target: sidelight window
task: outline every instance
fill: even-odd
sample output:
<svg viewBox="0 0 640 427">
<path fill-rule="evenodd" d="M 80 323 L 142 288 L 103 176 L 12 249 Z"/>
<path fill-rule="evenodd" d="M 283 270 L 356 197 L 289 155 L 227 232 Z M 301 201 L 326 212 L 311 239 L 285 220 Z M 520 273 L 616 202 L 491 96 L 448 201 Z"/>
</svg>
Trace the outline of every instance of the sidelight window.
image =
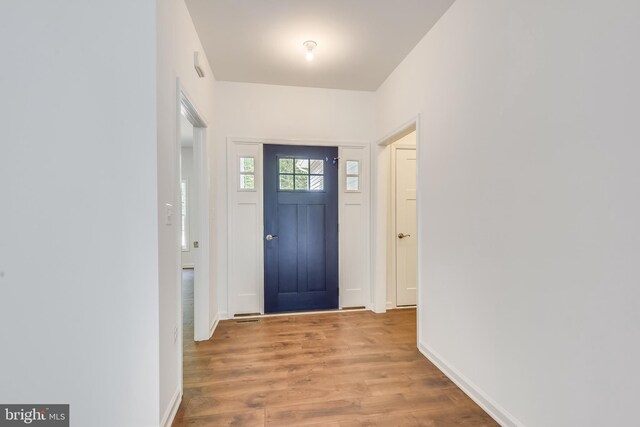
<svg viewBox="0 0 640 427">
<path fill-rule="evenodd" d="M 360 173 L 360 169 L 359 160 L 346 160 L 346 191 L 351 192 L 358 192 L 360 189 L 359 183 Z"/>
<path fill-rule="evenodd" d="M 254 157 L 240 157 L 240 184 L 239 189 L 245 191 L 251 191 L 255 190 L 255 161 Z"/>
</svg>

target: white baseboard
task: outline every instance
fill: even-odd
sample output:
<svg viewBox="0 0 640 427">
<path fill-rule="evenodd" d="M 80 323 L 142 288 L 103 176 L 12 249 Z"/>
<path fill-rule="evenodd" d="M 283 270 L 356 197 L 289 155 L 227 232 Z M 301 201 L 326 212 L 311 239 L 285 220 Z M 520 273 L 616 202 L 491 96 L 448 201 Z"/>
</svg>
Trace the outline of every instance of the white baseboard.
<svg viewBox="0 0 640 427">
<path fill-rule="evenodd" d="M 435 352 L 420 342 L 418 347 L 420 352 L 428 359 L 439 369 L 466 394 L 484 410 L 497 422 L 504 427 L 524 427 L 524 424 L 519 421 L 492 399 L 478 387 Z"/>
<path fill-rule="evenodd" d="M 388 310 L 393 308 L 393 305 L 391 301 L 387 301 L 386 304 L 386 309 Z"/>
<path fill-rule="evenodd" d="M 160 425 L 163 427 L 170 427 L 173 422 L 176 415 L 179 407 L 182 400 L 182 394 L 179 386 L 167 407 L 167 408 L 162 418 Z"/>
<path fill-rule="evenodd" d="M 218 314 L 217 313 L 210 325 L 209 332 L 209 339 L 211 338 L 218 324 L 220 319 Z"/>
</svg>

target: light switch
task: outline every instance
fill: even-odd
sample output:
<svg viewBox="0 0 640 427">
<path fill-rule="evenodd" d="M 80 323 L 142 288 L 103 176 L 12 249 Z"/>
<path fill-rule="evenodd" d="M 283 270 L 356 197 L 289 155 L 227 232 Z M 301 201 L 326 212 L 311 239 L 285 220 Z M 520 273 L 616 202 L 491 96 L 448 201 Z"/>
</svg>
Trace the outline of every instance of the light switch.
<svg viewBox="0 0 640 427">
<path fill-rule="evenodd" d="M 165 224 L 168 225 L 172 225 L 173 213 L 173 205 L 166 202 L 165 207 Z"/>
</svg>

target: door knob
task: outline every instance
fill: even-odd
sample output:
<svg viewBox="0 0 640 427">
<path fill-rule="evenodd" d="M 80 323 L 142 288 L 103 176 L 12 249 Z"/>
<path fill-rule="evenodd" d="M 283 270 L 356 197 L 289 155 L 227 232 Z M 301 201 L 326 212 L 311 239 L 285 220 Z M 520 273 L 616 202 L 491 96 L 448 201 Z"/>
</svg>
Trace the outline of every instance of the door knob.
<svg viewBox="0 0 640 427">
<path fill-rule="evenodd" d="M 411 235 L 409 234 L 399 233 L 397 237 L 401 239 L 405 238 L 406 237 L 410 237 Z"/>
<path fill-rule="evenodd" d="M 273 235 L 269 234 L 266 236 L 266 240 L 268 241 L 272 241 L 274 239 L 278 239 L 278 236 L 277 235 Z"/>
</svg>

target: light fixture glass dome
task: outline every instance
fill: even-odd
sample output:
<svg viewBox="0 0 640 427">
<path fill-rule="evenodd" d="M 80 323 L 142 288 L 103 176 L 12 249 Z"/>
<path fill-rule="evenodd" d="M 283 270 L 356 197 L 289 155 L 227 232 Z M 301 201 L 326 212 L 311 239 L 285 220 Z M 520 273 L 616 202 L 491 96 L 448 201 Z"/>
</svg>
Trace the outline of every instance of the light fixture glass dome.
<svg viewBox="0 0 640 427">
<path fill-rule="evenodd" d="M 310 40 L 303 42 L 303 46 L 307 49 L 306 55 L 305 56 L 307 61 L 311 61 L 313 60 L 315 55 L 314 56 L 313 50 L 317 45 L 318 44 L 314 41 Z"/>
</svg>

